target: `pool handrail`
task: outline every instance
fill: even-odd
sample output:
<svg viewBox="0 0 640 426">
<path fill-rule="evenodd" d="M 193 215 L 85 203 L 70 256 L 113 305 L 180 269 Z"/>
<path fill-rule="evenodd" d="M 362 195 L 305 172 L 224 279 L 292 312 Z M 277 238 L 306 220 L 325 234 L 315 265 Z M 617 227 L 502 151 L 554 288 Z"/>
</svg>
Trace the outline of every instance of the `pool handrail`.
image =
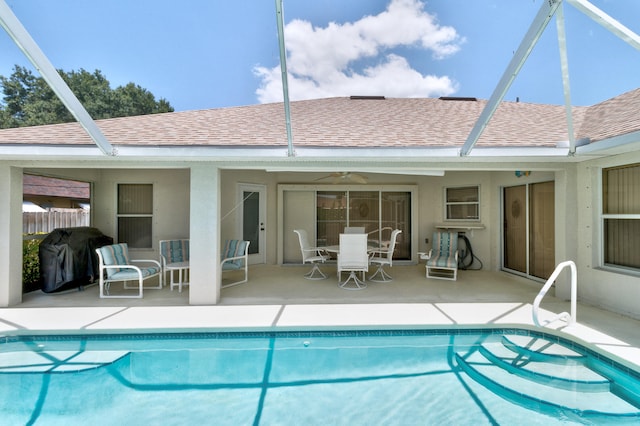
<svg viewBox="0 0 640 426">
<path fill-rule="evenodd" d="M 576 264 L 570 260 L 559 263 L 556 268 L 536 297 L 534 301 L 532 311 L 533 321 L 536 326 L 542 327 L 561 319 L 567 321 L 569 326 L 574 325 L 576 321 L 577 277 Z M 565 312 L 558 314 L 550 319 L 546 320 L 541 324 L 539 320 L 539 306 L 541 301 L 562 270 L 568 266 L 570 267 L 571 277 L 571 313 Z"/>
</svg>

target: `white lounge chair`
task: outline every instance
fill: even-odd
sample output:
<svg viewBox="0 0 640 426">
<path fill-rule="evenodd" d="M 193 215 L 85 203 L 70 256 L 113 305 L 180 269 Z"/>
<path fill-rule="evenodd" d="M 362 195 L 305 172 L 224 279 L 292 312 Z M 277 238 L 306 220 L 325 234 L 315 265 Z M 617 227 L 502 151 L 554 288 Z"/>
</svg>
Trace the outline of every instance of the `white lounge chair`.
<svg viewBox="0 0 640 426">
<path fill-rule="evenodd" d="M 432 241 L 433 247 L 427 256 L 426 269 L 426 277 L 431 278 L 453 280 L 457 280 L 458 260 L 458 232 L 434 232 Z"/>
</svg>

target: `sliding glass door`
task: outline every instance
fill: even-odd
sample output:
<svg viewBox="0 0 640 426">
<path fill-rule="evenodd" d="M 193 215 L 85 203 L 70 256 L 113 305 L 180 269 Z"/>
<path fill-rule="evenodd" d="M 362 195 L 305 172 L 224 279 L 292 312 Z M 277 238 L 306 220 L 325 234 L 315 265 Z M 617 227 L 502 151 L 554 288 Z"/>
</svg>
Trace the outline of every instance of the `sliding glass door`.
<svg viewBox="0 0 640 426">
<path fill-rule="evenodd" d="M 527 188 L 524 184 L 519 186 L 503 188 L 503 198 L 504 208 L 503 213 L 504 217 L 503 250 L 503 264 L 504 268 L 527 274 L 527 237 L 526 192 Z"/>
<path fill-rule="evenodd" d="M 503 238 L 503 268 L 535 277 L 546 279 L 551 275 L 555 266 L 555 227 L 554 182 L 543 182 L 503 188 L 503 217 L 504 221 Z"/>
<path fill-rule="evenodd" d="M 395 229 L 403 230 L 398 239 L 394 259 L 407 260 L 411 258 L 411 192 L 371 191 L 346 191 L 317 191 L 316 210 L 316 232 L 318 245 L 333 245 L 339 243 L 339 235 L 343 232 L 345 227 L 363 227 L 368 236 L 369 244 L 374 246 L 383 245 L 390 239 L 391 232 Z"/>
</svg>

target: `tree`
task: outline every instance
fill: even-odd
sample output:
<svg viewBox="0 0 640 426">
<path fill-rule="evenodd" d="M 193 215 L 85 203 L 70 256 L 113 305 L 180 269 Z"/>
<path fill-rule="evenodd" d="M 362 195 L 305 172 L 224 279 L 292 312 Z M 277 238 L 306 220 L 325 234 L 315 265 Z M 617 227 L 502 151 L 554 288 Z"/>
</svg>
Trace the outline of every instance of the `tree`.
<svg viewBox="0 0 640 426">
<path fill-rule="evenodd" d="M 166 99 L 161 98 L 157 101 L 152 93 L 138 85 L 132 83 L 112 89 L 108 80 L 98 69 L 91 74 L 82 68 L 78 71 L 58 71 L 63 79 L 93 119 L 99 119 L 168 112 L 174 112 L 173 108 Z M 0 84 L 4 98 L 0 102 L 0 128 L 5 128 L 70 122 L 75 120 L 42 77 L 37 77 L 27 68 L 16 65 L 10 77 L 0 76 Z"/>
</svg>

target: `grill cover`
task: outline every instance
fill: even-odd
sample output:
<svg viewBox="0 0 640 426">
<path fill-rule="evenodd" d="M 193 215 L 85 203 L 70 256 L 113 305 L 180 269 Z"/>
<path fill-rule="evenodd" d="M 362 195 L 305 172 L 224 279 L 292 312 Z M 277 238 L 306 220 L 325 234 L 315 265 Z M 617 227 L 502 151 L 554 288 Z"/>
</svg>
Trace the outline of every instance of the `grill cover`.
<svg viewBox="0 0 640 426">
<path fill-rule="evenodd" d="M 39 253 L 41 284 L 42 291 L 46 293 L 53 293 L 83 286 L 92 283 L 98 278 L 99 270 L 99 261 L 95 249 L 106 245 L 113 244 L 113 238 L 105 235 L 97 228 L 87 227 L 75 227 L 73 228 L 61 228 L 55 229 L 39 244 Z"/>
</svg>

